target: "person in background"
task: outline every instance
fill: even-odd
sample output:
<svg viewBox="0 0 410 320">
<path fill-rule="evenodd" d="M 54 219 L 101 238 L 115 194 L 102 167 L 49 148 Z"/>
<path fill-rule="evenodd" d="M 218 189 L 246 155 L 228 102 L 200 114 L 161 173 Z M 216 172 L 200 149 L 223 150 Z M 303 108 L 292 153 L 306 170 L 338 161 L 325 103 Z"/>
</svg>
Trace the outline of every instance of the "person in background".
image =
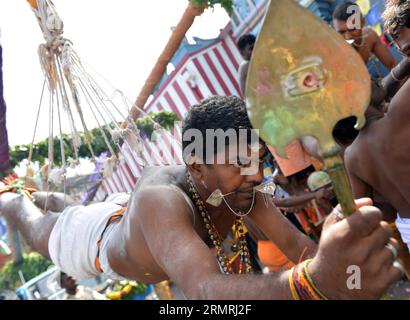
<svg viewBox="0 0 410 320">
<path fill-rule="evenodd" d="M 96 291 L 86 287 L 78 285 L 76 281 L 65 273 L 61 271 L 60 278 L 60 287 L 66 290 L 63 300 L 108 300 L 105 296 L 101 294 Z"/>
<path fill-rule="evenodd" d="M 245 91 L 249 65 L 253 50 L 255 42 L 256 42 L 256 37 L 252 34 L 245 34 L 240 37 L 237 43 L 237 46 L 244 60 L 240 66 L 239 69 L 239 82 L 241 90 L 242 95 L 244 96 L 245 95 Z"/>
<path fill-rule="evenodd" d="M 360 54 L 365 64 L 367 64 L 373 56 L 377 57 L 384 66 L 389 70 L 396 66 L 398 62 L 384 44 L 374 30 L 365 26 L 365 19 L 361 13 L 360 8 L 356 3 L 350 1 L 339 4 L 334 11 L 333 16 L 333 26 L 337 32 L 338 32 L 344 37 L 347 42 L 351 44 L 356 51 Z"/>
</svg>

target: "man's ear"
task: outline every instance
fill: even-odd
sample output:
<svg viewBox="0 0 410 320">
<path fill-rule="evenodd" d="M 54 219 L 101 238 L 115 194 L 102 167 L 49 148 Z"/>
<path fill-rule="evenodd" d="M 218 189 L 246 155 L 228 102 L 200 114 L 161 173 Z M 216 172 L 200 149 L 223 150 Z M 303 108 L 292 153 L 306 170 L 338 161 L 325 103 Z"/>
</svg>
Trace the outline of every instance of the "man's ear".
<svg viewBox="0 0 410 320">
<path fill-rule="evenodd" d="M 192 154 L 188 156 L 187 167 L 189 171 L 193 177 L 199 180 L 203 177 L 203 161 L 198 161 L 200 160 L 196 155 Z"/>
</svg>

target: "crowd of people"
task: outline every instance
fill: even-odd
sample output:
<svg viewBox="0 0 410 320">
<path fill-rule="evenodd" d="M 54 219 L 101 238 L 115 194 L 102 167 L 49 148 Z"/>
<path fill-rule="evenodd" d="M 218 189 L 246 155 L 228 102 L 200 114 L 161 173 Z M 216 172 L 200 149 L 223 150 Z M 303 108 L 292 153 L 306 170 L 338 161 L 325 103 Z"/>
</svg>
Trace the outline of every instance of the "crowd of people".
<svg viewBox="0 0 410 320">
<path fill-rule="evenodd" d="M 366 113 L 367 125 L 359 131 L 355 129 L 355 119 L 344 119 L 335 127 L 334 136 L 344 157 L 357 205 L 357 212 L 346 218 L 341 213 L 329 177 L 324 170 L 321 158 L 306 141 L 295 141 L 286 148 L 287 158 L 281 158 L 272 147 L 259 140 L 255 141 L 244 101 L 238 97 L 211 97 L 191 107 L 183 125 L 183 145 L 185 165 L 150 168 L 145 169 L 130 197 L 112 197 L 107 201 L 86 206 L 78 205 L 57 194 L 48 195 L 48 208 L 44 213 L 45 194 L 33 194 L 35 202 L 23 196 L 7 193 L 0 196 L 0 211 L 8 221 L 16 225 L 32 249 L 49 258 L 70 277 L 79 279 L 97 276 L 102 273 L 115 280 L 132 279 L 148 283 L 158 283 L 168 279 L 190 299 L 379 299 L 390 286 L 410 273 L 410 185 L 405 176 L 410 174 L 409 147 L 406 141 L 410 114 L 405 101 L 410 94 L 410 83 L 406 81 L 410 73 L 410 2 L 388 1 L 384 17 L 387 32 L 404 57 L 399 64 L 374 31 L 364 27 L 364 18 L 355 29 L 348 25 L 354 3 L 343 3 L 334 11 L 333 26 L 360 54 L 365 64 L 373 54 L 391 71 L 382 81 L 375 81 L 372 87 L 372 98 Z M 248 34 L 239 38 L 238 45 L 245 61 L 240 67 L 239 83 L 245 97 L 246 79 L 256 37 Z M 223 144 L 208 141 L 207 130 L 221 130 L 238 132 L 245 130 L 248 134 L 235 141 L 225 138 Z M 349 266 L 358 266 L 361 271 L 361 287 L 352 289 L 347 284 Z M 67 294 L 76 295 L 74 288 Z"/>
</svg>

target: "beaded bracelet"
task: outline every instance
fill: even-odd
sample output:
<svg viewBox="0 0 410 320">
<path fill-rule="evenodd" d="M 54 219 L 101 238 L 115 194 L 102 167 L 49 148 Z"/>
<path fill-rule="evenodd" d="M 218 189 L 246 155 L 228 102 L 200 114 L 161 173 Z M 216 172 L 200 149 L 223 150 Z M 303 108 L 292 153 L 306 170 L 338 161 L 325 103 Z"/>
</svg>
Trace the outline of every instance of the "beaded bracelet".
<svg viewBox="0 0 410 320">
<path fill-rule="evenodd" d="M 289 277 L 289 284 L 291 293 L 294 300 L 328 300 L 326 296 L 319 290 L 308 271 L 308 267 L 312 260 L 313 259 L 309 259 L 291 269 Z"/>
</svg>

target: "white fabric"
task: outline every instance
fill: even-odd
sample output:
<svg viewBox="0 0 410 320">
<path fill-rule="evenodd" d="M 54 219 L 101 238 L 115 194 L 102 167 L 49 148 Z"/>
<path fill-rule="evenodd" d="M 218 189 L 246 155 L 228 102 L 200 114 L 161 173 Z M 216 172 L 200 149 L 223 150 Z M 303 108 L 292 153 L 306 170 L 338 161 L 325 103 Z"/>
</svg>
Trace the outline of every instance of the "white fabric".
<svg viewBox="0 0 410 320">
<path fill-rule="evenodd" d="M 130 194 L 128 193 L 124 193 L 124 192 L 122 193 L 115 193 L 110 195 L 106 198 L 105 202 L 110 202 L 119 205 L 123 207 L 127 207 L 130 198 Z"/>
<path fill-rule="evenodd" d="M 410 253 L 410 219 L 406 219 L 400 218 L 400 216 L 399 215 L 396 221 L 396 225 L 401 235 L 403 241 L 408 247 Z"/>
<path fill-rule="evenodd" d="M 54 264 L 70 276 L 76 279 L 83 279 L 92 278 L 100 274 L 95 265 L 95 260 L 97 253 L 97 243 L 110 216 L 119 211 L 122 207 L 112 203 L 104 202 L 86 206 L 76 206 L 66 208 L 60 215 L 51 233 L 48 245 L 50 256 Z M 109 266 L 105 250 L 111 232 L 118 223 L 113 223 L 108 229 L 104 236 L 101 246 L 100 255 L 102 269 L 108 274 L 114 274 Z"/>
<path fill-rule="evenodd" d="M 126 280 L 126 278 L 125 278 L 113 271 L 109 263 L 107 253 L 107 248 L 112 231 L 118 226 L 118 223 L 114 222 L 109 226 L 105 232 L 104 237 L 101 243 L 100 253 L 99 258 L 101 267 L 104 272 L 104 273 L 109 279 L 116 280 Z"/>
</svg>

